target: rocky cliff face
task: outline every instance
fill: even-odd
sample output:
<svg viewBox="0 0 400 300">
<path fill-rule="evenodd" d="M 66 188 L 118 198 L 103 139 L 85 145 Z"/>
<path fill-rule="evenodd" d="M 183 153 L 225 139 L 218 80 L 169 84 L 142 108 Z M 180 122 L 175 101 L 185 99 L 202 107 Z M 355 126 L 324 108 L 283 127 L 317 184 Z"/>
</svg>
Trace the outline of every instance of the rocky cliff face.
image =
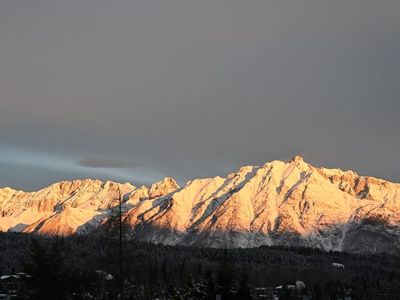
<svg viewBox="0 0 400 300">
<path fill-rule="evenodd" d="M 181 189 L 171 177 L 147 187 L 136 188 L 132 185 L 88 180 L 58 183 L 35 193 L 26 193 L 6 188 L 0 191 L 0 229 L 46 234 L 63 235 L 76 233 L 87 233 L 107 225 L 120 196 L 123 200 L 123 220 L 129 229 L 128 237 L 159 243 L 217 247 L 250 247 L 279 244 L 316 247 L 329 250 L 360 252 L 400 251 L 400 185 L 371 177 L 360 176 L 353 172 L 335 169 L 315 168 L 297 156 L 288 162 L 274 161 L 260 167 L 246 166 L 224 178 L 220 177 L 197 179 L 189 182 Z"/>
<path fill-rule="evenodd" d="M 128 183 L 124 184 L 115 183 L 110 181 L 104 182 L 97 180 L 86 179 L 88 180 L 78 180 L 70 182 L 59 182 L 43 189 L 37 192 L 27 193 L 6 188 L 0 190 L 0 229 L 4 230 L 42 233 L 42 234 L 65 235 L 71 234 L 77 232 L 85 232 L 100 222 L 101 219 L 106 218 L 112 207 L 118 204 L 119 197 L 135 189 L 135 187 Z"/>
</svg>

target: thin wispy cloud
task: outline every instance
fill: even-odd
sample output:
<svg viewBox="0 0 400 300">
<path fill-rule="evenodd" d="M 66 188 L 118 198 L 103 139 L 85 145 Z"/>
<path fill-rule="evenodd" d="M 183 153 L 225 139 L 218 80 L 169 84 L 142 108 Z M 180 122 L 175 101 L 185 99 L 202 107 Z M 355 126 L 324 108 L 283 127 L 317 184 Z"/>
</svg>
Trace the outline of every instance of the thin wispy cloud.
<svg viewBox="0 0 400 300">
<path fill-rule="evenodd" d="M 78 165 L 85 167 L 92 168 L 115 168 L 119 169 L 130 168 L 135 168 L 143 166 L 143 164 L 140 164 L 132 162 L 114 159 L 100 158 L 87 158 L 79 161 L 78 160 Z"/>
<path fill-rule="evenodd" d="M 25 188 L 32 189 L 46 185 L 62 179 L 91 178 L 107 179 L 119 181 L 127 181 L 137 185 L 148 184 L 166 176 L 149 168 L 143 163 L 135 163 L 116 159 L 96 158 L 76 160 L 74 156 L 62 156 L 55 153 L 47 152 L 42 152 L 35 150 L 21 149 L 14 147 L 0 145 L 0 186 L 4 186 L 8 185 L 18 188 Z M 10 179 L 19 178 L 19 181 L 26 184 L 9 184 Z M 38 174 L 41 176 L 34 176 Z"/>
</svg>

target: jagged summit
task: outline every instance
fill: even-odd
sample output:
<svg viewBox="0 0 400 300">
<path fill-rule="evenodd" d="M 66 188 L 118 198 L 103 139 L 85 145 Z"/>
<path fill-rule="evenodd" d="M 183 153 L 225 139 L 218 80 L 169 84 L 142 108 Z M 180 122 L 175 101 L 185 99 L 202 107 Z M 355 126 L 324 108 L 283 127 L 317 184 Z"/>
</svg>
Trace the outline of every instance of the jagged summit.
<svg viewBox="0 0 400 300">
<path fill-rule="evenodd" d="M 295 155 L 290 161 L 290 162 L 295 163 L 297 163 L 304 162 L 304 158 L 300 155 Z"/>
<path fill-rule="evenodd" d="M 179 188 L 179 186 L 175 180 L 173 178 L 169 177 L 165 177 L 164 179 L 151 185 L 151 186 L 149 190 L 149 197 L 152 198 L 158 197 L 164 195 L 165 195 Z"/>
<path fill-rule="evenodd" d="M 95 230 L 99 232 L 109 219 L 120 197 L 124 197 L 123 220 L 130 229 L 128 237 L 157 243 L 219 247 L 250 247 L 279 244 L 317 247 L 328 250 L 365 251 L 398 251 L 400 247 L 400 185 L 372 177 L 361 176 L 354 172 L 337 169 L 317 168 L 305 162 L 301 156 L 296 156 L 288 162 L 276 160 L 261 166 L 246 166 L 224 177 L 193 179 L 181 188 L 174 179 L 168 177 L 149 186 L 136 187 L 128 183 L 120 183 L 90 179 L 56 183 L 37 192 L 28 193 L 7 188 L 0 190 L 0 229 L 52 235 L 87 234 Z"/>
</svg>

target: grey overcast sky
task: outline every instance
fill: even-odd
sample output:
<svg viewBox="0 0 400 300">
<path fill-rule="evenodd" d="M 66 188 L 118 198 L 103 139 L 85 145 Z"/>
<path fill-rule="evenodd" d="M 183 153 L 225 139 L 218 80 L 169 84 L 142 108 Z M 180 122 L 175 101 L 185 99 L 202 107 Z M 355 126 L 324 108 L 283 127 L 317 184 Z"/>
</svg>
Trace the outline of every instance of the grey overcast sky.
<svg viewBox="0 0 400 300">
<path fill-rule="evenodd" d="M 274 159 L 287 159 L 296 154 L 302 154 L 312 165 L 353 169 L 362 174 L 400 181 L 400 0 L 275 1 L 261 0 L 142 0 L 135 1 L 103 0 L 20 0 L 0 2 L 0 185 L 32 190 L 59 180 L 90 177 L 106 178 L 138 184 L 150 182 L 169 175 L 182 182 L 195 177 L 223 175 L 243 165 L 252 164 L 259 165 Z"/>
</svg>

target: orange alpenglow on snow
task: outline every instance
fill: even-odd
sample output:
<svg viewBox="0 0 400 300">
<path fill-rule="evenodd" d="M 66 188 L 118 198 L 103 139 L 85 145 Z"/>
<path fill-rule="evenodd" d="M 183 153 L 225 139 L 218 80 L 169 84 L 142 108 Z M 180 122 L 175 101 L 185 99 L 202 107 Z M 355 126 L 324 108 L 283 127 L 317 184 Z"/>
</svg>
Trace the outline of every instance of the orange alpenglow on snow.
<svg viewBox="0 0 400 300">
<path fill-rule="evenodd" d="M 123 221 L 129 229 L 126 233 L 130 238 L 158 243 L 214 247 L 254 247 L 264 245 L 287 245 L 316 247 L 327 250 L 361 252 L 400 251 L 400 185 L 376 178 L 360 176 L 354 172 L 336 169 L 316 168 L 304 161 L 299 155 L 288 162 L 273 161 L 261 166 L 246 166 L 224 178 L 220 177 L 196 179 L 188 182 L 182 189 L 172 178 L 167 178 L 148 187 L 144 186 L 137 188 L 128 183 L 104 182 L 90 179 L 56 183 L 37 192 L 28 193 L 7 188 L 0 189 L 0 231 L 17 231 L 49 235 L 89 234 L 95 230 L 99 232 L 111 224 L 110 219 L 118 205 L 119 197 L 123 196 Z"/>
</svg>

